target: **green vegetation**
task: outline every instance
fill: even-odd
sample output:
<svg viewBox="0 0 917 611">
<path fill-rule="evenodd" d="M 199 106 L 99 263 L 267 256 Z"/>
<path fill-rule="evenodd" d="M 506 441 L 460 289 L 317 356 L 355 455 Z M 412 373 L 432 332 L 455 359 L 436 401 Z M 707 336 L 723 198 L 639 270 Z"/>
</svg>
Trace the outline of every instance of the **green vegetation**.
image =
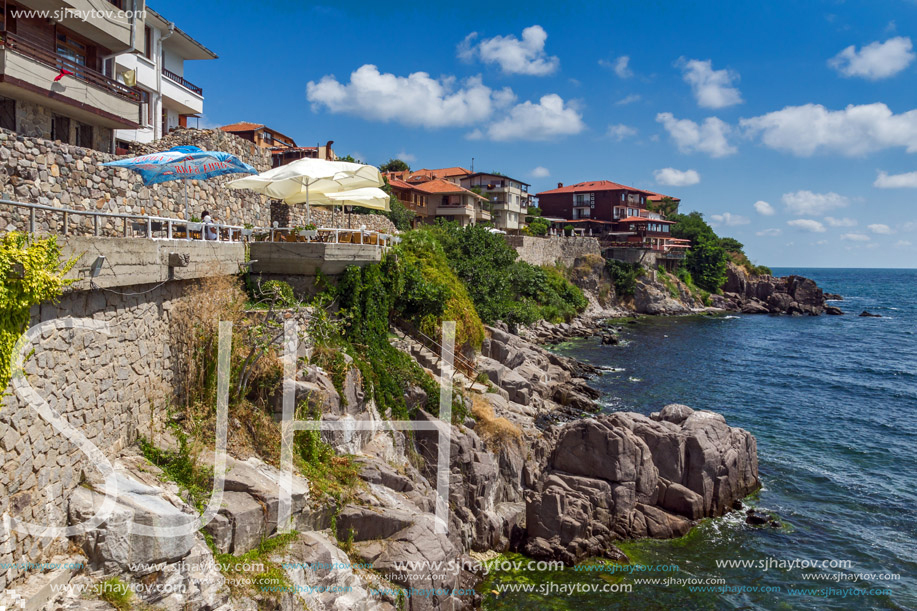
<svg viewBox="0 0 917 611">
<path fill-rule="evenodd" d="M 536 207 L 530 207 L 528 210 L 528 214 L 526 220 L 527 226 L 522 230 L 526 235 L 541 236 L 547 235 L 551 223 L 543 217 L 540 209 Z"/>
<path fill-rule="evenodd" d="M 410 167 L 407 163 L 400 159 L 394 158 L 390 158 L 386 163 L 382 164 L 379 168 L 381 172 L 393 172 L 410 171 Z"/>
<path fill-rule="evenodd" d="M 679 204 L 676 200 L 667 196 L 658 202 L 650 201 L 648 200 L 646 205 L 648 210 L 660 213 L 666 218 L 671 220 L 671 217 L 677 213 Z"/>
<path fill-rule="evenodd" d="M 277 306 L 286 307 L 291 307 L 297 304 L 292 287 L 286 282 L 279 280 L 270 280 L 260 286 L 259 296 L 262 300 L 271 301 L 276 301 Z"/>
<path fill-rule="evenodd" d="M 279 599 L 284 591 L 292 591 L 292 585 L 289 581 L 283 568 L 269 559 L 271 555 L 279 549 L 287 547 L 299 537 L 299 532 L 294 531 L 287 533 L 279 534 L 271 538 L 263 539 L 257 547 L 239 556 L 220 552 L 215 546 L 210 535 L 204 532 L 205 539 L 213 554 L 215 562 L 225 576 L 244 575 L 244 567 L 260 569 L 253 578 L 246 574 L 245 578 L 251 578 L 251 585 L 244 587 L 234 585 L 243 582 L 237 579 L 231 581 L 230 589 L 249 589 L 261 595 L 274 599 Z"/>
<path fill-rule="evenodd" d="M 704 290 L 696 286 L 690 273 L 684 266 L 679 266 L 676 271 L 676 277 L 684 283 L 693 297 L 698 300 L 706 306 L 710 306 L 710 292 Z"/>
<path fill-rule="evenodd" d="M 295 456 L 300 470 L 308 480 L 314 497 L 329 497 L 341 503 L 346 502 L 360 480 L 358 476 L 360 468 L 354 461 L 352 456 L 337 456 L 331 446 L 322 440 L 320 430 L 308 430 L 294 432 Z M 318 420 L 320 416 L 316 407 L 310 409 L 308 404 L 302 403 L 296 420 L 307 419 Z"/>
<path fill-rule="evenodd" d="M 189 503 L 197 509 L 199 513 L 203 513 L 210 496 L 213 484 L 213 468 L 198 465 L 192 450 L 189 446 L 187 435 L 176 426 L 172 426 L 179 441 L 179 449 L 175 451 L 164 450 L 156 447 L 149 441 L 142 437 L 138 439 L 138 444 L 144 457 L 154 465 L 162 469 L 165 478 L 177 484 L 187 494 Z"/>
<path fill-rule="evenodd" d="M 606 261 L 606 267 L 615 287 L 616 295 L 622 297 L 633 296 L 636 284 L 636 279 L 644 274 L 643 268 L 637 263 L 629 263 L 612 259 Z"/>
<path fill-rule="evenodd" d="M 676 284 L 662 266 L 660 266 L 657 271 L 657 277 L 662 284 L 666 287 L 671 297 L 677 300 L 681 298 L 681 295 Z"/>
<path fill-rule="evenodd" d="M 744 245 L 735 238 L 718 236 L 698 211 L 688 214 L 676 214 L 668 218 L 677 222 L 671 228 L 671 235 L 676 238 L 691 240 L 692 246 L 687 252 L 683 266 L 689 273 L 697 287 L 706 291 L 715 292 L 719 291 L 725 282 L 727 262 L 731 261 L 753 275 L 770 274 L 770 269 L 765 266 L 754 266 L 743 252 Z"/>
<path fill-rule="evenodd" d="M 11 378 L 10 361 L 15 344 L 28 327 L 31 307 L 39 303 L 56 300 L 71 282 L 63 278 L 75 263 L 76 259 L 66 262 L 60 261 L 60 249 L 55 237 L 40 238 L 14 231 L 6 234 L 0 240 L 0 316 L 0 393 L 6 390 Z"/>
<path fill-rule="evenodd" d="M 127 584 L 119 578 L 115 576 L 101 582 L 97 587 L 101 599 L 120 611 L 128 611 L 133 608 L 131 600 L 133 596 L 131 591 Z"/>
<path fill-rule="evenodd" d="M 539 267 L 516 260 L 517 254 L 501 235 L 492 233 L 482 227 L 474 226 L 463 228 L 453 223 L 442 223 L 432 228 L 421 230 L 429 233 L 442 247 L 449 265 L 464 285 L 482 322 L 490 323 L 501 320 L 509 324 L 528 324 L 543 319 L 558 322 L 567 321 L 589 305 L 581 290 L 568 282 L 561 272 L 555 268 Z"/>
</svg>

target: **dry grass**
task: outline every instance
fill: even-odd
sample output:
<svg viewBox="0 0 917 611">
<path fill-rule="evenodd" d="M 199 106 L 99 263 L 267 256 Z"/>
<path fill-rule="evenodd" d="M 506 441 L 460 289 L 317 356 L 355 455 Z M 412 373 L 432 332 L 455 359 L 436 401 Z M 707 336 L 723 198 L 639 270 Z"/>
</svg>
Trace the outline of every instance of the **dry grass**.
<svg viewBox="0 0 917 611">
<path fill-rule="evenodd" d="M 523 436 L 521 429 L 505 418 L 495 416 L 492 405 L 483 397 L 474 393 L 472 397 L 472 414 L 477 422 L 476 431 L 485 442 L 493 448 L 505 447 L 511 444 L 521 444 Z"/>
</svg>

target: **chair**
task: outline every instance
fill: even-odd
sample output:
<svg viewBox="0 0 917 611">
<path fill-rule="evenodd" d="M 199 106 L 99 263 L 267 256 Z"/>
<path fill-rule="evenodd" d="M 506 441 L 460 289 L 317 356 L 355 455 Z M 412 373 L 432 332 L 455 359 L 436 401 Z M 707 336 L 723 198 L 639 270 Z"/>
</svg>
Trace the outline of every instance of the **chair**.
<svg viewBox="0 0 917 611">
<path fill-rule="evenodd" d="M 352 243 L 352 234 L 349 232 L 340 232 L 338 238 L 338 243 Z"/>
<path fill-rule="evenodd" d="M 379 241 L 379 235 L 375 233 L 370 233 L 372 234 L 365 235 L 363 241 L 364 244 L 377 245 Z"/>
</svg>

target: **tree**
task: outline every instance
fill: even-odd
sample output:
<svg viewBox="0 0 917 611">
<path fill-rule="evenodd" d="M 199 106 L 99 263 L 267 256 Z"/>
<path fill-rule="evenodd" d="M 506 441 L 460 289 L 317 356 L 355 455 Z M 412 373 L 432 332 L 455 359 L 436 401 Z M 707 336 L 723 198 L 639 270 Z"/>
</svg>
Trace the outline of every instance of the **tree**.
<svg viewBox="0 0 917 611">
<path fill-rule="evenodd" d="M 550 227 L 550 221 L 540 216 L 536 216 L 527 222 L 527 229 L 531 235 L 540 236 L 546 235 Z"/>
<path fill-rule="evenodd" d="M 702 234 L 687 252 L 684 265 L 690 273 L 696 285 L 705 290 L 712 292 L 718 291 L 726 281 L 726 273 L 728 256 L 726 252 L 717 240 L 715 235 L 711 238 Z"/>
<path fill-rule="evenodd" d="M 352 155 L 349 154 L 342 157 L 338 156 L 337 161 L 338 161 L 363 164 L 364 163 L 360 160 L 355 159 Z"/>
<path fill-rule="evenodd" d="M 729 237 L 723 237 L 719 239 L 719 244 L 723 249 L 729 253 L 744 253 L 744 245 L 737 240 L 733 238 Z"/>
<path fill-rule="evenodd" d="M 711 240 L 717 240 L 716 234 L 707 222 L 703 219 L 703 215 L 699 212 L 694 211 L 689 214 L 676 214 L 668 220 L 674 220 L 676 224 L 671 226 L 670 233 L 675 238 L 691 240 L 692 244 L 696 244 L 701 237 Z"/>
<path fill-rule="evenodd" d="M 395 158 L 391 158 L 379 168 L 381 172 L 399 172 L 410 171 L 409 165 L 403 160 Z"/>
<path fill-rule="evenodd" d="M 671 220 L 670 217 L 676 214 L 678 210 L 679 202 L 672 198 L 665 195 L 661 201 L 647 201 L 647 209 L 661 214 L 666 218 Z"/>
</svg>

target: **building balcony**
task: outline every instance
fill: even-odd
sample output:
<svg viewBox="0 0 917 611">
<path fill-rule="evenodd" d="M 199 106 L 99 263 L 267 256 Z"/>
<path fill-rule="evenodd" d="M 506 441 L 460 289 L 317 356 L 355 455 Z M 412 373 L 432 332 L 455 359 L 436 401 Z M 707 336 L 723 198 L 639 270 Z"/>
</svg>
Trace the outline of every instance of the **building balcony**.
<svg viewBox="0 0 917 611">
<path fill-rule="evenodd" d="M 180 114 L 200 114 L 203 110 L 203 96 L 202 89 L 178 75 L 163 68 L 162 73 L 163 77 L 161 87 L 161 91 L 166 107 L 174 109 Z"/>
<path fill-rule="evenodd" d="M 492 217 L 491 212 L 481 209 L 477 209 L 475 217 L 477 221 L 490 221 Z"/>
<path fill-rule="evenodd" d="M 131 20 L 124 13 L 118 14 L 118 8 L 109 0 L 56 0 L 52 2 L 45 0 L 18 0 L 18 3 L 27 9 L 38 10 L 59 10 L 62 16 L 58 21 L 60 25 L 76 33 L 94 43 L 102 46 L 116 53 L 131 50 Z M 143 31 L 143 19 L 137 19 L 134 25 Z M 137 10 L 143 10 L 144 2 L 137 2 Z M 129 2 L 124 10 L 131 10 Z M 86 15 L 98 15 L 85 19 Z M 73 11 L 68 14 L 63 11 Z"/>
<path fill-rule="evenodd" d="M 475 219 L 476 214 L 475 210 L 472 206 L 464 205 L 440 205 L 436 207 L 436 216 L 467 216 Z"/>
<path fill-rule="evenodd" d="M 0 95 L 26 100 L 73 117 L 90 124 L 113 128 L 136 127 L 140 118 L 140 94 L 135 90 L 101 73 L 76 63 L 20 36 L 5 31 L 0 33 Z M 57 81 L 53 80 L 60 75 L 61 69 L 73 73 Z"/>
</svg>

